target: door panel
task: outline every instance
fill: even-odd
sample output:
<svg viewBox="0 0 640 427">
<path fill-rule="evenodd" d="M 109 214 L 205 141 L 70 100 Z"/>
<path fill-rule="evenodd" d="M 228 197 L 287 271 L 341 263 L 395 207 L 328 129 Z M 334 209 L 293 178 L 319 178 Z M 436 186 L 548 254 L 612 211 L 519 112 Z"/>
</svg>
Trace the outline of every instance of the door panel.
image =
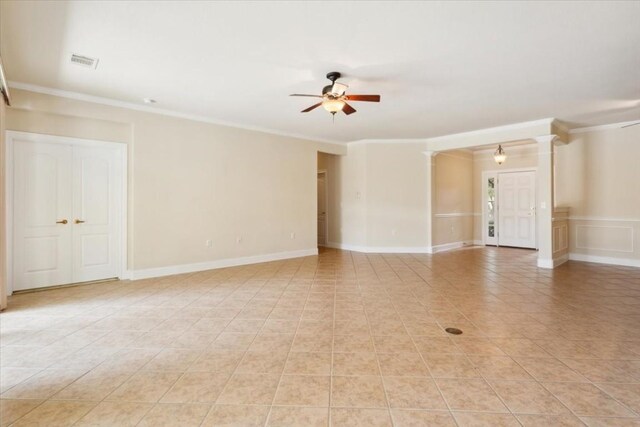
<svg viewBox="0 0 640 427">
<path fill-rule="evenodd" d="M 117 277 L 119 272 L 120 225 L 121 181 L 119 154 L 115 149 L 101 148 L 74 147 L 73 152 L 73 240 L 72 245 L 74 282 L 80 282 Z"/>
<path fill-rule="evenodd" d="M 72 151 L 70 146 L 55 144 L 14 140 L 14 151 L 13 262 L 13 289 L 19 290 L 72 283 L 71 256 L 71 177 Z M 67 219 L 67 224 L 55 223 Z"/>
<path fill-rule="evenodd" d="M 78 146 L 71 143 L 50 142 L 49 136 L 32 134 L 22 139 L 13 136 L 13 201 L 12 278 L 14 291 L 118 277 L 120 270 L 122 195 L 122 155 L 118 146 L 110 147 Z"/>
<path fill-rule="evenodd" d="M 536 248 L 535 233 L 535 172 L 513 172 L 511 173 L 500 173 L 498 177 L 498 215 L 499 219 L 498 240 L 500 245 L 529 248 Z"/>
</svg>

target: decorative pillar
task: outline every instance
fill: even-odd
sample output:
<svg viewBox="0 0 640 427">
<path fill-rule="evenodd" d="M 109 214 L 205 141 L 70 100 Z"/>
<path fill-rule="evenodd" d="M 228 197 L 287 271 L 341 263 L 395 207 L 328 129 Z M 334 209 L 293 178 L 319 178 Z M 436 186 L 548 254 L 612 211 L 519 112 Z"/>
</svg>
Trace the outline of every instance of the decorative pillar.
<svg viewBox="0 0 640 427">
<path fill-rule="evenodd" d="M 432 253 L 433 249 L 433 225 L 435 202 L 435 190 L 436 186 L 435 177 L 435 156 L 439 153 L 432 151 L 425 151 L 424 153 L 427 157 L 427 170 L 426 174 L 429 184 L 427 187 L 427 195 L 426 199 L 427 203 L 427 227 L 428 233 L 426 246 L 429 253 Z"/>
<path fill-rule="evenodd" d="M 555 135 L 546 135 L 534 138 L 537 143 L 538 151 L 538 165 L 536 177 L 537 223 L 537 237 L 538 255 L 537 266 L 541 268 L 554 268 L 553 255 L 553 222 L 554 200 L 554 140 L 558 137 Z"/>
</svg>

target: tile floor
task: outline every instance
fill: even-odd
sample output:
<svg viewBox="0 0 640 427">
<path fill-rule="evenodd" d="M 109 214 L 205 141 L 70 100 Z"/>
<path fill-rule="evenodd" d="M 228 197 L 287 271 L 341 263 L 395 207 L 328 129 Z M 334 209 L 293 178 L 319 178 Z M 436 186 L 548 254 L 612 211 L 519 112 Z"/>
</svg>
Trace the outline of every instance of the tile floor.
<svg viewBox="0 0 640 427">
<path fill-rule="evenodd" d="M 474 248 L 433 255 L 378 255 L 323 249 L 320 256 L 132 282 L 114 282 L 17 295 L 10 299 L 10 308 L 1 315 L 1 425 L 30 426 L 213 426 L 217 425 L 336 426 L 420 426 L 424 425 L 493 426 L 639 426 L 640 422 L 640 269 L 571 262 L 554 271 L 535 269 L 535 251 L 502 248 Z M 442 329 L 451 326 L 464 330 L 461 336 L 447 335 Z"/>
</svg>

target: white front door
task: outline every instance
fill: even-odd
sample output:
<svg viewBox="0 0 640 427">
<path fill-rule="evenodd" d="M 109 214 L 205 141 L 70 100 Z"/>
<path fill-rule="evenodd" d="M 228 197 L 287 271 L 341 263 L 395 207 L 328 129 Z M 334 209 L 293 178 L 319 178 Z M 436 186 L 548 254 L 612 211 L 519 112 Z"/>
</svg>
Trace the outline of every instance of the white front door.
<svg viewBox="0 0 640 427">
<path fill-rule="evenodd" d="M 498 245 L 531 248 L 536 248 L 535 234 L 536 226 L 535 207 L 535 172 L 531 171 L 521 172 L 499 173 L 498 178 L 498 218 L 499 222 L 498 231 Z"/>
<path fill-rule="evenodd" d="M 118 277 L 120 268 L 122 184 L 120 150 L 113 148 L 73 146 L 69 144 L 46 142 L 46 135 L 36 138 L 14 139 L 13 242 L 13 290 L 21 290 Z"/>
<path fill-rule="evenodd" d="M 72 182 L 72 146 L 22 141 L 15 141 L 14 150 L 13 267 L 14 289 L 17 290 L 64 284 L 72 282 L 71 246 Z"/>
<path fill-rule="evenodd" d="M 327 244 L 326 239 L 327 220 L 326 183 L 326 173 L 318 173 L 317 178 L 317 241 L 318 245 L 323 246 Z"/>
</svg>

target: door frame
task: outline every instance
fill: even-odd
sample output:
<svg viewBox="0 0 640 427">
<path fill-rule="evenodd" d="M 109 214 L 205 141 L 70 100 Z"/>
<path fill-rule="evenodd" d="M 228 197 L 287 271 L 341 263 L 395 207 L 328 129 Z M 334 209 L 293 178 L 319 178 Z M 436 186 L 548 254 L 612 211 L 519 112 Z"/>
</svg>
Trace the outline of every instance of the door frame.
<svg viewBox="0 0 640 427">
<path fill-rule="evenodd" d="M 537 194 L 538 190 L 537 179 L 537 167 L 527 167 L 523 168 L 501 169 L 495 169 L 482 171 L 482 181 L 481 185 L 482 197 L 482 245 L 487 245 L 486 241 L 488 232 L 487 214 L 487 180 L 491 175 L 496 177 L 495 187 L 496 193 L 496 205 L 494 226 L 496 231 L 496 246 L 500 246 L 499 235 L 499 211 L 500 207 L 498 185 L 498 180 L 501 173 L 534 172 L 536 176 L 535 184 L 536 182 L 535 195 L 536 202 L 535 206 L 537 207 Z M 535 229 L 535 249 L 538 250 L 538 219 L 537 210 L 536 208 Z"/>
<path fill-rule="evenodd" d="M 328 247 L 329 245 L 329 216 L 328 211 L 329 213 L 328 180 L 328 174 L 326 169 L 318 169 L 316 176 L 316 185 L 317 183 L 318 175 L 324 174 L 325 199 L 326 212 L 325 213 L 325 245 L 320 245 L 317 241 L 317 246 Z M 317 184 L 316 186 L 316 203 L 317 201 Z M 316 219 L 316 226 L 317 224 L 317 217 Z"/>
<path fill-rule="evenodd" d="M 5 212 L 6 222 L 5 227 L 6 243 L 6 271 L 7 295 L 11 295 L 13 291 L 13 214 L 14 200 L 13 196 L 14 190 L 14 140 L 18 139 L 33 142 L 38 142 L 87 147 L 106 147 L 118 150 L 121 157 L 121 180 L 122 184 L 121 193 L 120 233 L 121 239 L 120 257 L 118 261 L 118 279 L 128 279 L 129 273 L 127 268 L 128 252 L 128 163 L 128 144 L 116 142 L 49 135 L 45 134 L 7 130 L 5 134 Z"/>
</svg>

